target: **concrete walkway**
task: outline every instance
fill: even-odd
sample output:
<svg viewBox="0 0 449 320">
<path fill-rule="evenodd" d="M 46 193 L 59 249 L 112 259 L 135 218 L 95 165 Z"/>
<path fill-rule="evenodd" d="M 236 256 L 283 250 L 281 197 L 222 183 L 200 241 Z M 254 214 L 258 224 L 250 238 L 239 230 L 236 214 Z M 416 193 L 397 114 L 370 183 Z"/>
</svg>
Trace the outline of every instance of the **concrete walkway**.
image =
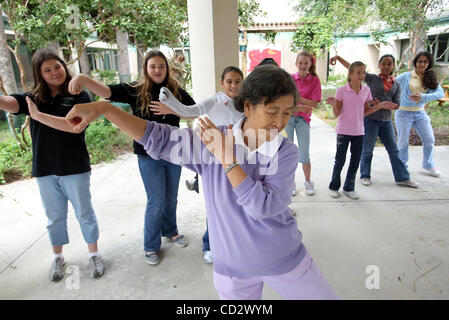
<svg viewBox="0 0 449 320">
<path fill-rule="evenodd" d="M 372 186 L 366 187 L 356 181 L 356 189 L 361 198 L 355 202 L 344 196 L 333 200 L 328 194 L 328 186 L 332 172 L 336 138 L 334 130 L 318 119 L 313 118 L 311 137 L 312 179 L 315 183 L 317 194 L 309 197 L 304 194 L 302 169 L 298 168 L 296 178 L 299 194 L 293 198 L 292 208 L 296 209 L 299 228 L 303 232 L 304 242 L 317 264 L 342 299 L 449 299 L 449 153 L 449 147 L 436 147 L 435 158 L 442 175 L 439 179 L 425 174 L 421 168 L 422 147 L 410 147 L 410 164 L 411 177 L 421 185 L 417 190 L 395 185 L 387 154 L 384 148 L 376 148 L 372 168 Z M 69 216 L 69 232 L 71 243 L 64 248 L 67 271 L 65 278 L 57 284 L 47 279 L 52 257 L 46 227 L 46 219 L 40 201 L 37 185 L 33 179 L 0 186 L 0 299 L 218 299 L 212 281 L 212 266 L 203 263 L 201 251 L 201 238 L 205 228 L 205 210 L 198 194 L 187 190 L 183 181 L 194 174 L 184 168 L 181 178 L 178 207 L 178 227 L 190 243 L 185 249 L 163 242 L 161 263 L 154 268 L 146 264 L 143 254 L 143 220 L 146 196 L 138 171 L 136 156 L 127 153 L 114 162 L 93 166 L 91 192 L 100 227 L 100 248 L 107 270 L 102 278 L 93 280 L 88 275 L 87 248 L 83 240 L 80 229 L 72 210 Z M 266 285 L 263 299 L 280 299 L 279 295 Z"/>
</svg>

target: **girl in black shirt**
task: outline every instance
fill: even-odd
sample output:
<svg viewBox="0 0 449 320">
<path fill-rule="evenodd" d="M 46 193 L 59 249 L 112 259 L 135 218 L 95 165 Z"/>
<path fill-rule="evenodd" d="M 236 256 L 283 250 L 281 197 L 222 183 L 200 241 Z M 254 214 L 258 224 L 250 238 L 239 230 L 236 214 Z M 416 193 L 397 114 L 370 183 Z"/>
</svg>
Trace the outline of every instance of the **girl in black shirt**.
<svg viewBox="0 0 449 320">
<path fill-rule="evenodd" d="M 144 247 L 147 264 L 154 265 L 159 263 L 159 252 L 161 244 L 161 236 L 165 237 L 170 241 L 181 247 L 188 245 L 183 235 L 179 235 L 176 222 L 176 212 L 178 189 L 181 171 L 181 167 L 163 160 L 154 159 L 149 156 L 140 144 L 134 141 L 134 153 L 137 154 L 140 171 L 147 195 L 147 204 L 145 213 L 144 236 Z M 73 78 L 69 85 L 70 92 L 75 94 L 81 91 L 84 86 L 95 94 L 111 101 L 126 103 L 131 106 L 133 114 L 143 119 L 164 123 L 179 127 L 179 115 L 156 115 L 149 109 L 153 106 L 163 105 L 159 100 L 159 94 L 161 87 L 167 87 L 180 102 L 186 105 L 192 105 L 196 102 L 181 88 L 179 88 L 175 80 L 171 77 L 167 60 L 163 53 L 157 50 L 150 50 L 144 58 L 140 81 L 136 83 L 123 83 L 108 86 L 94 80 L 85 75 L 78 75 Z"/>
<path fill-rule="evenodd" d="M 50 280 L 55 281 L 61 280 L 64 275 L 64 258 L 62 254 L 63 245 L 69 243 L 67 228 L 67 200 L 72 203 L 85 240 L 88 245 L 91 277 L 100 277 L 104 271 L 104 266 L 98 251 L 97 241 L 99 236 L 98 223 L 91 203 L 90 184 L 90 161 L 85 142 L 84 132 L 75 134 L 64 118 L 74 104 L 90 102 L 89 96 L 83 91 L 76 95 L 71 95 L 68 91 L 68 84 L 72 78 L 65 63 L 60 57 L 50 50 L 43 50 L 35 53 L 32 59 L 34 86 L 33 91 L 23 94 L 16 94 L 6 97 L 0 97 L 0 108 L 12 113 L 32 115 L 30 125 L 33 155 L 32 174 L 37 180 L 42 202 L 48 219 L 47 227 L 54 254 L 54 259 L 50 272 Z"/>
</svg>

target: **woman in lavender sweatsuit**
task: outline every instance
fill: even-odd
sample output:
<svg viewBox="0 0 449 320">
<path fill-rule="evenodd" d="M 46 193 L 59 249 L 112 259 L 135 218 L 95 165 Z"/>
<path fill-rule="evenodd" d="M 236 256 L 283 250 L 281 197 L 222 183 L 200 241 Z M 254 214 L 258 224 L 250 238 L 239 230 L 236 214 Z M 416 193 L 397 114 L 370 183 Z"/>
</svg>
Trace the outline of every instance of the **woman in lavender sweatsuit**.
<svg viewBox="0 0 449 320">
<path fill-rule="evenodd" d="M 279 134 L 286 126 L 297 105 L 297 89 L 290 75 L 282 69 L 271 66 L 263 66 L 254 70 L 244 82 L 238 95 L 234 100 L 236 109 L 246 115 L 233 128 L 221 126 L 217 128 L 209 119 L 201 120 L 197 129 L 181 129 L 164 124 L 144 120 L 125 113 L 106 102 L 98 102 L 75 106 L 67 116 L 68 121 L 72 123 L 74 132 L 80 131 L 101 114 L 115 124 L 124 132 L 143 145 L 148 154 L 155 159 L 162 159 L 181 165 L 202 175 L 210 233 L 211 248 L 214 253 L 214 284 L 220 299 L 261 299 L 264 281 L 283 297 L 289 299 L 338 299 L 337 295 L 316 266 L 302 242 L 302 236 L 288 208 L 299 156 L 297 147 Z"/>
</svg>

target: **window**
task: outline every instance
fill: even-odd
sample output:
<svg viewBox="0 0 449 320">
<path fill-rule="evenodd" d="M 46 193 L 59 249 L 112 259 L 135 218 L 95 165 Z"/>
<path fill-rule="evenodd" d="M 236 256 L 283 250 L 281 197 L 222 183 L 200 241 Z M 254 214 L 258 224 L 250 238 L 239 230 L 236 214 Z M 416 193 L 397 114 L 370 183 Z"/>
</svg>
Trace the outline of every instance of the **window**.
<svg viewBox="0 0 449 320">
<path fill-rule="evenodd" d="M 429 45 L 427 49 L 429 52 L 433 53 L 436 62 L 444 63 L 448 63 L 449 61 L 449 51 L 448 46 L 449 34 L 440 34 L 439 36 L 435 35 L 433 36 L 429 36 L 428 41 L 429 39 Z"/>
<path fill-rule="evenodd" d="M 114 50 L 100 49 L 92 48 L 88 48 L 86 53 L 89 59 L 89 63 L 92 70 L 118 70 L 117 66 L 118 62 L 117 52 Z"/>
</svg>

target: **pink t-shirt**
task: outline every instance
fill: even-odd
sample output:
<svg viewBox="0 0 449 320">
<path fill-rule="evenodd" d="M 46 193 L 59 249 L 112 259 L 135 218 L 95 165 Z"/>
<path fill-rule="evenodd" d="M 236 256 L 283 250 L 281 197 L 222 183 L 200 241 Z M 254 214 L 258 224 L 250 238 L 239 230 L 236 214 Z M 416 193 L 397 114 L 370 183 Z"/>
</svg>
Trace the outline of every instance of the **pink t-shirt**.
<svg viewBox="0 0 449 320">
<path fill-rule="evenodd" d="M 336 129 L 337 134 L 356 136 L 364 135 L 364 123 L 363 119 L 364 115 L 365 102 L 372 100 L 371 92 L 367 85 L 362 85 L 362 88 L 357 95 L 348 83 L 344 86 L 338 88 L 335 95 L 335 99 L 342 102 L 342 107 L 341 112 L 338 118 Z"/>
<path fill-rule="evenodd" d="M 321 84 L 319 79 L 317 76 L 313 76 L 309 73 L 305 78 L 301 78 L 298 73 L 296 73 L 291 75 L 298 89 L 300 96 L 306 99 L 312 100 L 320 102 L 321 100 Z M 309 124 L 311 120 L 311 113 L 305 113 L 300 111 L 293 115 L 296 116 L 300 116 L 304 118 Z"/>
</svg>

